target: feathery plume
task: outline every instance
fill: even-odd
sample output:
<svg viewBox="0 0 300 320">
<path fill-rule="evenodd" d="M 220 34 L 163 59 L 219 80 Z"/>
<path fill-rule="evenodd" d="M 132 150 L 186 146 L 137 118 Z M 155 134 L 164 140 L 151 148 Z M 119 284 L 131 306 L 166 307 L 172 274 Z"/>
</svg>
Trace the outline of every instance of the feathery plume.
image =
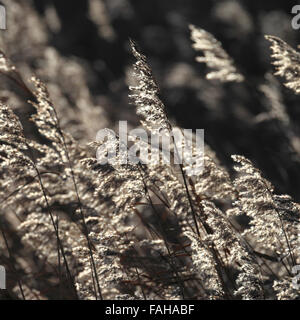
<svg viewBox="0 0 300 320">
<path fill-rule="evenodd" d="M 286 80 L 285 85 L 288 88 L 293 90 L 296 94 L 300 94 L 300 83 L 299 79 L 300 71 L 300 53 L 294 49 L 281 39 L 275 36 L 266 35 L 265 38 L 271 42 L 271 47 L 272 53 L 271 57 L 274 59 L 273 64 L 276 70 L 275 75 L 281 76 Z"/>
<path fill-rule="evenodd" d="M 159 96 L 159 88 L 153 76 L 151 68 L 148 66 L 147 59 L 138 49 L 136 44 L 131 39 L 130 43 L 133 55 L 137 60 L 135 64 L 134 63 L 135 76 L 138 81 L 137 86 L 131 86 L 130 89 L 133 92 L 130 96 L 136 106 L 137 114 L 142 116 L 145 120 L 144 126 L 149 129 L 166 129 L 170 131 L 171 127 L 165 111 L 165 107 Z"/>
<path fill-rule="evenodd" d="M 216 40 L 214 36 L 208 32 L 202 29 L 196 27 L 190 24 L 191 38 L 193 42 L 193 48 L 197 51 L 203 52 L 204 56 L 200 56 L 196 57 L 196 61 L 200 63 L 205 63 L 207 67 L 212 69 L 213 71 L 209 72 L 205 77 L 210 80 L 215 79 L 219 80 L 222 82 L 241 82 L 245 79 L 238 71 L 234 64 L 233 60 L 229 56 L 222 47 L 222 44 Z"/>
</svg>

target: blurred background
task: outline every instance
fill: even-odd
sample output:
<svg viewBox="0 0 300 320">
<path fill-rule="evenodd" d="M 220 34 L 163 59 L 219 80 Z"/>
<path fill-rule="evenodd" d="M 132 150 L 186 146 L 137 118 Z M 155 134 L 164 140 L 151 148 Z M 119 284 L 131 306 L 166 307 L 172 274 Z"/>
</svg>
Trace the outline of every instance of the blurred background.
<svg viewBox="0 0 300 320">
<path fill-rule="evenodd" d="M 128 87 L 131 77 L 133 59 L 129 47 L 129 38 L 135 39 L 149 60 L 154 74 L 161 88 L 161 95 L 173 122 L 184 128 L 205 130 L 205 139 L 224 165 L 230 170 L 232 163 L 229 155 L 242 154 L 252 160 L 255 164 L 275 186 L 277 192 L 290 194 L 300 202 L 299 126 L 300 116 L 300 98 L 273 79 L 289 120 L 284 124 L 275 116 L 270 116 L 271 105 L 258 87 L 266 82 L 265 74 L 274 69 L 271 64 L 269 44 L 264 38 L 265 34 L 278 36 L 295 48 L 300 42 L 300 30 L 293 30 L 291 24 L 292 16 L 291 11 L 296 1 L 278 0 L 268 1 L 248 0 L 187 0 L 183 1 L 175 0 L 97 0 L 75 1 L 47 0 L 11 0 L 2 2 L 7 8 L 7 30 L 1 32 L 0 46 L 16 65 L 26 80 L 36 73 L 47 85 L 64 125 L 80 142 L 85 143 L 94 139 L 97 131 L 105 127 L 113 128 L 119 120 L 128 120 L 133 127 L 139 123 L 128 97 Z M 192 50 L 188 24 L 193 24 L 210 32 L 217 38 L 248 80 L 241 84 L 223 84 L 205 79 L 206 67 L 195 62 L 196 53 Z M 7 92 L 15 89 L 1 81 L 1 98 L 11 103 L 23 120 L 32 111 L 20 98 L 21 93 L 16 91 L 14 97 Z M 30 135 L 31 127 L 24 125 Z"/>
</svg>

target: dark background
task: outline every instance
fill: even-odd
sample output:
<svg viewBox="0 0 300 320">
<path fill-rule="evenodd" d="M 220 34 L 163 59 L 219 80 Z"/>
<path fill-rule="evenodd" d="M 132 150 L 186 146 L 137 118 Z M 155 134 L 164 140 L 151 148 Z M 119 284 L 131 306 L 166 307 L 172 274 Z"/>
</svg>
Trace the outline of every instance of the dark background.
<svg viewBox="0 0 300 320">
<path fill-rule="evenodd" d="M 45 15 L 45 10 L 49 4 L 53 5 L 61 22 L 60 32 L 49 31 L 51 44 L 64 56 L 76 56 L 84 60 L 90 67 L 91 71 L 89 85 L 93 94 L 106 96 L 108 103 L 104 105 L 111 121 L 126 120 L 127 114 L 124 110 L 130 110 L 126 80 L 126 71 L 133 60 L 130 53 L 128 42 L 129 37 L 135 39 L 148 58 L 161 89 L 162 96 L 169 113 L 176 123 L 185 128 L 204 128 L 206 142 L 214 149 L 224 165 L 230 169 L 232 165 L 230 154 L 241 154 L 251 159 L 276 186 L 277 192 L 290 194 L 299 201 L 300 174 L 299 154 L 289 147 L 290 141 L 285 129 L 276 120 L 256 121 L 257 116 L 268 111 L 268 103 L 257 87 L 264 82 L 264 73 L 274 69 L 271 65 L 269 43 L 264 39 L 263 34 L 277 35 L 294 47 L 300 42 L 300 32 L 291 28 L 291 9 L 297 2 L 284 0 L 270 1 L 252 1 L 174 0 L 104 0 L 106 18 L 111 28 L 107 35 L 101 36 L 98 31 L 98 25 L 90 19 L 88 12 L 88 1 L 34 0 L 34 6 L 41 16 Z M 243 72 L 247 79 L 246 84 L 222 84 L 215 82 L 210 82 L 205 79 L 206 67 L 195 62 L 196 53 L 192 50 L 188 27 L 190 23 L 209 31 L 222 42 L 225 49 Z M 291 129 L 296 137 L 299 137 L 300 100 L 293 92 L 280 85 L 287 111 L 291 119 Z"/>
</svg>

